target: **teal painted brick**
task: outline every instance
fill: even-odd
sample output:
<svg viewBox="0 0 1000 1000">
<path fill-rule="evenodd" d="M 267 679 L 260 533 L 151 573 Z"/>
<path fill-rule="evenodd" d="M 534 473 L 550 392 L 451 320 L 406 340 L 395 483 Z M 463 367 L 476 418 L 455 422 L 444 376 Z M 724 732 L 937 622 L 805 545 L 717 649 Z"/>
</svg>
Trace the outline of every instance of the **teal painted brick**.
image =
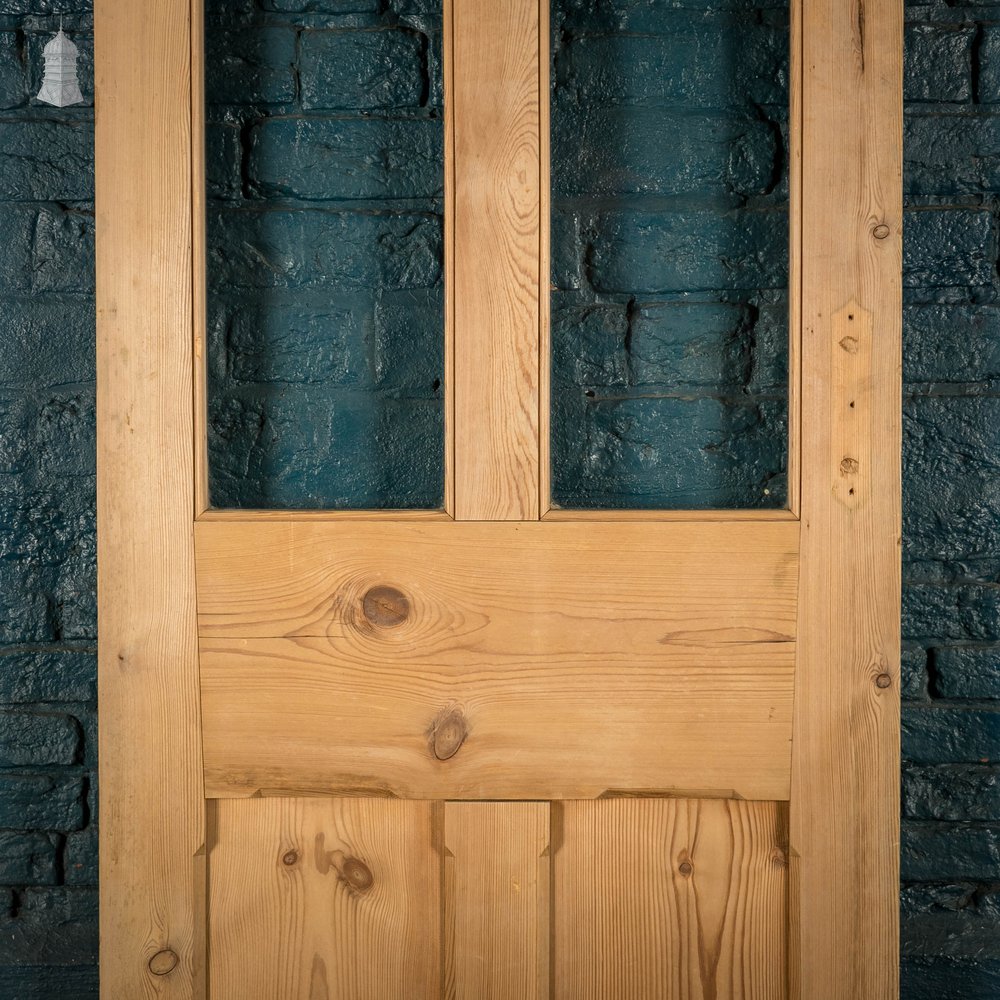
<svg viewBox="0 0 1000 1000">
<path fill-rule="evenodd" d="M 0 122 L 0 200 L 86 201 L 93 198 L 93 125 L 89 122 L 60 123 L 33 121 Z"/>
<path fill-rule="evenodd" d="M 240 128 L 237 123 L 222 123 L 210 122 L 206 127 L 206 192 L 209 200 L 231 200 L 240 197 L 242 184 L 242 155 Z"/>
<path fill-rule="evenodd" d="M 952 397 L 916 398 L 907 402 L 904 411 L 904 554 L 907 559 L 946 562 L 1000 558 L 1000 398 Z"/>
<path fill-rule="evenodd" d="M 338 119 L 270 119 L 256 125 L 250 133 L 249 176 L 256 195 L 266 198 L 295 198 L 324 200 L 434 198 L 443 194 L 443 126 L 440 120 Z"/>
<path fill-rule="evenodd" d="M 960 883 L 904 885 L 901 894 L 901 950 L 904 955 L 963 957 L 968 958 L 1000 958 L 1000 937 L 995 933 L 1000 920 L 1000 891 L 984 889 L 972 883 Z"/>
<path fill-rule="evenodd" d="M 59 877 L 58 852 L 59 848 L 58 839 L 54 834 L 0 831 L 0 885 L 14 886 L 23 885 L 44 885 L 55 884 Z"/>
<path fill-rule="evenodd" d="M 679 387 L 696 387 L 718 392 L 742 386 L 749 379 L 752 349 L 751 345 L 752 325 L 746 309 L 725 303 L 637 303 L 632 310 L 630 353 L 634 384 L 640 386 Z"/>
<path fill-rule="evenodd" d="M 552 344 L 552 381 L 555 386 L 578 390 L 582 386 L 626 387 L 631 377 L 630 361 L 626 350 L 629 334 L 629 322 L 626 305 L 619 303 L 596 304 L 572 294 L 555 293 L 552 300 L 551 338 Z"/>
<path fill-rule="evenodd" d="M 237 30 L 209 27 L 206 32 L 205 87 L 208 105 L 280 105 L 292 103 L 297 96 L 295 67 L 297 36 L 291 28 L 243 25 Z"/>
<path fill-rule="evenodd" d="M 935 693 L 942 698 L 981 700 L 1000 700 L 1000 646 L 956 646 L 933 649 Z"/>
<path fill-rule="evenodd" d="M 438 287 L 430 289 L 385 290 L 378 294 L 374 317 L 375 348 L 373 362 L 375 381 L 380 390 L 427 397 L 441 395 L 444 378 L 444 290 Z"/>
<path fill-rule="evenodd" d="M 901 966 L 901 1000 L 994 1000 L 1000 993 L 1000 960 L 956 959 L 944 957 L 932 958 L 920 958 L 908 957 L 903 959 Z"/>
<path fill-rule="evenodd" d="M 0 704 L 23 704 L 61 702 L 87 702 L 96 700 L 96 654 L 91 650 L 60 649 L 0 650 Z"/>
<path fill-rule="evenodd" d="M 980 824 L 952 824 L 904 821 L 901 827 L 901 879 L 915 881 L 933 881 L 945 879 L 993 881 L 1000 866 L 1000 826 Z"/>
<path fill-rule="evenodd" d="M 994 24 L 987 24 L 982 30 L 982 37 L 979 49 L 979 77 L 978 96 L 980 101 L 989 104 L 995 104 L 1000 103 L 1000 25 Z"/>
<path fill-rule="evenodd" d="M 212 212 L 209 217 L 209 262 L 210 290 L 214 295 L 216 289 L 321 287 L 327 289 L 350 290 L 377 287 L 425 287 L 437 284 L 441 277 L 442 231 L 440 218 L 430 215 L 400 214 L 364 214 L 345 211 L 301 211 L 283 210 L 260 212 Z"/>
<path fill-rule="evenodd" d="M 781 505 L 785 496 L 781 475 L 785 413 L 781 404 L 752 404 L 708 398 L 654 397 L 614 400 L 588 399 L 578 390 L 556 391 L 553 434 L 553 489 L 556 502 L 562 506 L 703 508 L 719 506 L 754 507 Z"/>
<path fill-rule="evenodd" d="M 389 28 L 371 31 L 307 31 L 302 34 L 299 67 L 303 106 L 308 109 L 393 109 L 420 106 L 427 88 L 426 67 L 424 58 L 425 38 L 411 31 Z"/>
<path fill-rule="evenodd" d="M 436 507 L 441 501 L 443 485 L 443 439 L 440 435 L 440 405 L 435 403 L 432 412 L 412 403 L 401 412 L 393 402 L 370 393 L 335 392 L 306 386 L 288 386 L 271 395 L 216 396 L 212 401 L 210 435 L 212 491 L 218 503 L 230 506 L 383 507 Z"/>
<path fill-rule="evenodd" d="M 552 158 L 557 165 L 553 179 L 553 197 L 643 194 L 712 196 L 732 194 L 747 196 L 766 192 L 775 180 L 780 140 L 772 124 L 747 116 L 711 111 L 698 114 L 647 107 L 572 107 L 556 108 L 553 121 Z"/>
<path fill-rule="evenodd" d="M 905 637 L 914 639 L 923 637 L 963 641 L 1000 641 L 1000 588 L 981 585 L 941 586 L 911 583 L 904 588 L 902 603 L 902 630 Z"/>
<path fill-rule="evenodd" d="M 926 697 L 928 653 L 923 647 L 904 642 L 901 652 L 901 698 L 906 699 L 920 699 Z"/>
<path fill-rule="evenodd" d="M 0 994 L 7 1000 L 76 1000 L 99 1000 L 99 977 L 97 965 L 63 966 L 24 964 L 11 967 L 0 966 Z"/>
<path fill-rule="evenodd" d="M 74 763 L 80 746 L 80 734 L 78 726 L 73 718 L 64 714 L 6 710 L 0 712 L 0 767 L 21 766 L 41 767 Z"/>
<path fill-rule="evenodd" d="M 0 385 L 9 387 L 36 388 L 54 385 L 93 381 L 95 374 L 95 345 L 94 341 L 95 313 L 93 299 L 89 296 L 85 299 L 54 296 L 6 295 L 3 300 L 4 349 L 0 353 Z M 0 258 L 4 257 L 4 246 L 12 234 L 7 230 L 0 244 Z M 16 230 L 13 243 L 30 255 L 27 241 L 19 244 Z M 0 208 L 0 226 L 6 220 Z M 0 286 L 3 282 L 3 272 L 0 271 Z"/>
<path fill-rule="evenodd" d="M 903 307 L 904 350 L 903 355 L 904 382 L 992 382 L 1000 380 L 1000 309 L 995 304 L 957 305 L 931 303 Z M 982 405 L 990 407 L 988 399 Z"/>
<path fill-rule="evenodd" d="M 0 773 L 0 829 L 21 830 L 48 830 L 71 831 L 81 829 L 85 823 L 83 778 L 72 772 L 61 772 L 37 774 Z"/>
<path fill-rule="evenodd" d="M 67 211 L 51 206 L 39 210 L 36 217 L 31 262 L 32 272 L 31 289 L 40 292 L 80 292 L 91 295 L 94 288 L 94 222 L 92 214 L 84 211 Z"/>
<path fill-rule="evenodd" d="M 360 295 L 324 301 L 312 301 L 299 295 L 272 295 L 260 301 L 232 307 L 232 311 L 221 315 L 225 328 L 225 349 L 229 377 L 236 382 L 267 384 L 288 384 L 311 383 L 346 386 L 371 385 L 372 308 L 369 297 Z"/>
<path fill-rule="evenodd" d="M 0 203 L 0 230 L 5 236 L 0 242 L 0 294 L 5 295 L 16 292 L 30 292 L 33 284 L 33 247 L 38 211 L 30 206 Z"/>
<path fill-rule="evenodd" d="M 927 706 L 910 705 L 903 708 L 902 719 L 902 750 L 904 758 L 919 763 L 950 763 L 1000 761 L 1000 709 L 984 710 L 961 707 Z"/>
<path fill-rule="evenodd" d="M 551 219 L 551 279 L 555 290 L 571 290 L 580 289 L 583 283 L 582 270 L 584 249 L 582 245 L 580 232 L 581 220 L 578 212 L 556 208 Z"/>
<path fill-rule="evenodd" d="M 909 114 L 904 119 L 904 175 L 907 194 L 919 196 L 931 195 L 944 196 L 973 195 L 1000 187 L 1000 116 L 979 112 L 959 115 Z"/>
<path fill-rule="evenodd" d="M 32 459 L 30 436 L 26 432 L 31 420 L 31 401 L 23 395 L 3 392 L 0 396 L 0 474 L 25 473 Z"/>
<path fill-rule="evenodd" d="M 710 210 L 677 212 L 621 211 L 603 213 L 595 220 L 587 266 L 590 283 L 599 292 L 650 294 L 687 291 L 691 292 L 731 289 L 779 288 L 787 282 L 787 215 L 782 211 L 718 213 Z"/>
<path fill-rule="evenodd" d="M 99 839 L 97 826 L 92 822 L 85 829 L 68 834 L 65 838 L 63 859 L 64 879 L 67 885 L 82 885 L 97 886 L 99 881 Z"/>
<path fill-rule="evenodd" d="M 569 35 L 555 55 L 556 85 L 572 101 L 584 107 L 619 103 L 671 104 L 693 108 L 720 108 L 745 104 L 783 104 L 788 98 L 788 42 L 786 29 L 726 15 L 707 15 L 659 9 L 648 34 Z"/>
<path fill-rule="evenodd" d="M 911 24 L 906 27 L 904 51 L 904 99 L 909 101 L 963 102 L 972 98 L 972 44 L 976 28 L 972 25 Z"/>
<path fill-rule="evenodd" d="M 325 13 L 336 14 L 359 13 L 374 13 L 378 11 L 380 6 L 380 0 L 262 0 L 261 6 L 265 9 L 283 13 Z"/>
<path fill-rule="evenodd" d="M 48 963 L 61 966 L 88 965 L 97 960 L 97 890 L 89 888 L 52 887 L 28 889 L 19 894 L 19 904 L 15 914 L 0 914 L 0 965 Z"/>
<path fill-rule="evenodd" d="M 966 210 L 940 209 L 905 212 L 904 228 L 903 283 L 908 288 L 978 287 L 991 285 L 995 275 L 996 244 L 994 217 L 988 210 Z"/>
<path fill-rule="evenodd" d="M 0 108 L 4 109 L 16 107 L 26 102 L 27 97 L 26 68 L 23 50 L 17 34 L 13 31 L 0 31 Z"/>
<path fill-rule="evenodd" d="M 904 765 L 902 779 L 902 799 L 903 815 L 909 819 L 957 822 L 964 821 L 1000 822 L 1000 766 L 994 764 L 982 765 L 962 765 L 932 764 L 924 766 Z"/>
</svg>

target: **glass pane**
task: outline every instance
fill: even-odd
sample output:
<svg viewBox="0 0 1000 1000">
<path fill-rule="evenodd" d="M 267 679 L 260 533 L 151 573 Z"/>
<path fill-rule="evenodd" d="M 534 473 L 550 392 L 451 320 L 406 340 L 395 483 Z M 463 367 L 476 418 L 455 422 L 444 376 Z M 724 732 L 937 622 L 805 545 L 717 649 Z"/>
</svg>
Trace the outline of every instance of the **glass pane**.
<svg viewBox="0 0 1000 1000">
<path fill-rule="evenodd" d="M 440 8 L 420 0 L 337 2 L 324 0 L 209 0 L 206 16 L 208 335 L 210 489 L 214 506 L 276 508 L 436 508 L 443 502 L 443 342 L 442 231 L 443 139 Z"/>
<path fill-rule="evenodd" d="M 786 501 L 788 322 L 788 3 L 731 0 L 554 0 L 552 10 L 552 411 L 553 496 L 557 506 L 584 508 L 782 508 Z"/>
</svg>

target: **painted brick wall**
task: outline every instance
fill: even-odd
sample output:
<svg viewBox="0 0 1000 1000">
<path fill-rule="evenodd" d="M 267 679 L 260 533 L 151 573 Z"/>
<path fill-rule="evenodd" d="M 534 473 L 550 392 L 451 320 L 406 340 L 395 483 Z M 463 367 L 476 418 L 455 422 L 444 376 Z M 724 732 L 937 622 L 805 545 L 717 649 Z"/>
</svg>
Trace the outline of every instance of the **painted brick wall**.
<svg viewBox="0 0 1000 1000">
<path fill-rule="evenodd" d="M 966 5 L 939 1 L 908 4 L 906 84 L 905 559 L 903 915 L 904 991 L 907 1000 L 984 1000 L 1000 994 L 1000 361 L 1000 298 L 997 271 L 997 216 L 1000 197 L 1000 2 Z M 86 0 L 1 0 L 0 7 L 0 433 L 0 997 L 21 1000 L 96 996 L 96 864 L 93 787 L 95 757 L 94 668 L 92 109 L 58 110 L 30 103 L 39 82 L 40 50 L 61 13 L 82 50 L 86 95 L 90 95 L 91 16 Z M 274 86 L 281 95 L 265 118 L 289 118 L 287 70 L 267 41 L 240 54 L 219 83 L 235 88 L 214 121 L 213 191 L 222 203 L 263 198 L 384 202 L 387 182 L 363 168 L 348 191 L 313 197 L 307 170 L 268 173 L 253 132 L 299 127 L 269 120 L 249 127 L 244 112 L 265 103 L 248 92 Z M 262 30 L 284 18 L 343 16 L 390 38 L 396 29 L 385 18 L 426 16 L 416 3 L 390 7 L 377 0 L 272 0 L 254 15 Z M 643 278 L 622 292 L 614 279 L 593 294 L 615 298 L 610 320 L 571 324 L 581 335 L 610 340 L 619 359 L 630 322 L 639 345 L 646 299 L 660 305 L 666 293 Z M 238 317 L 213 325 L 228 353 L 226 371 L 250 375 L 219 386 L 238 395 L 258 390 L 286 360 L 279 351 L 265 365 Z M 405 116 L 340 109 L 330 119 L 375 132 L 373 150 L 395 145 L 377 134 L 389 121 L 434 120 L 424 84 Z M 437 389 L 401 358 L 388 397 L 395 405 L 433 410 Z M 758 132 L 749 129 L 746 158 L 721 180 L 759 199 Z M 685 388 L 709 387 L 720 373 L 737 371 L 740 392 L 757 390 L 709 342 L 703 372 L 685 375 Z M 741 0 L 671 0 L 696 23 L 756 6 Z M 565 8 L 579 19 L 606 17 L 613 28 L 624 5 L 636 16 L 648 5 L 580 1 Z M 651 157 L 666 184 L 676 150 L 637 135 L 636 156 Z M 401 318 L 410 315 L 407 294 L 419 291 L 432 330 L 434 282 L 401 290 Z M 626 101 L 649 82 L 621 67 L 616 100 Z M 621 377 L 569 374 L 571 391 L 598 389 Z M 724 308 L 704 329 L 724 343 L 734 317 Z M 588 291 L 561 280 L 559 295 L 572 309 Z M 432 225 L 436 194 L 425 191 L 419 218 Z M 577 247 L 587 277 L 589 231 L 582 225 Z M 642 234 L 666 231 L 656 203 Z M 303 101 L 311 100 L 300 65 L 297 85 Z M 582 165 L 600 186 L 600 161 Z M 362 360 L 371 372 L 378 356 L 374 346 Z M 709 170 L 695 180 L 710 188 L 717 180 Z M 432 29 L 422 55 L 428 68 Z"/>
<path fill-rule="evenodd" d="M 656 3 L 640 0 L 553 0 L 552 13 L 553 496 L 566 507 L 782 507 L 786 501 L 787 373 L 787 205 L 788 8 L 786 0 Z"/>
<path fill-rule="evenodd" d="M 211 491 L 214 504 L 229 507 L 439 507 L 443 501 L 443 339 L 442 228 L 443 142 L 440 4 L 430 0 L 250 0 L 212 0 L 207 15 L 209 334 Z"/>
</svg>

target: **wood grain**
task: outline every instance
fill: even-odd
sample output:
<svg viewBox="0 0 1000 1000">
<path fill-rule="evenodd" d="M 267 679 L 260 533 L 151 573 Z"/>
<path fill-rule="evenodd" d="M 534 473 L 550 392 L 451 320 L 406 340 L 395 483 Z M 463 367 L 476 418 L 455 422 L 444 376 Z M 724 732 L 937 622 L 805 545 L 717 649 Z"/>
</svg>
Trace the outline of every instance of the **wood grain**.
<svg viewBox="0 0 1000 1000">
<path fill-rule="evenodd" d="M 99 679 L 101 995 L 109 1000 L 156 997 L 183 1000 L 204 995 L 203 884 L 204 809 L 200 748 L 193 532 L 194 476 L 191 339 L 192 277 L 191 5 L 183 0 L 138 5 L 99 0 L 95 5 L 97 120 L 96 145 Z"/>
<path fill-rule="evenodd" d="M 446 147 L 453 152 L 453 253 L 447 264 L 452 289 L 454 390 L 454 511 L 458 520 L 533 520 L 539 517 L 539 440 L 540 178 L 539 9 L 536 0 L 507 0 L 503 4 L 453 0 L 447 103 L 452 106 Z"/>
<path fill-rule="evenodd" d="M 803 406 L 802 561 L 790 834 L 800 890 L 793 915 L 793 982 L 809 1000 L 888 1000 L 898 995 L 898 846 L 900 531 L 901 149 L 902 3 L 811 1 L 803 7 L 804 52 L 803 129 Z"/>
<path fill-rule="evenodd" d="M 445 804 L 446 964 L 444 998 L 454 1000 L 549 1000 L 549 804 L 537 802 L 479 802 Z"/>
<path fill-rule="evenodd" d="M 211 795 L 225 796 L 298 792 L 390 794 L 418 798 L 591 798 L 608 790 L 661 792 L 696 789 L 774 799 L 787 798 L 798 529 L 796 523 L 663 525 L 654 531 L 642 524 L 455 523 L 442 525 L 198 524 L 206 774 Z M 406 603 L 392 601 L 390 628 L 366 605 L 366 594 L 395 590 Z"/>
<path fill-rule="evenodd" d="M 270 799 L 217 802 L 217 831 L 210 858 L 210 940 L 212 997 L 222 1000 L 398 1000 L 439 996 L 441 941 L 440 854 L 434 806 L 429 803 L 350 799 Z"/>
<path fill-rule="evenodd" d="M 716 800 L 631 800 L 562 803 L 553 805 L 553 904 L 554 999 L 559 1000 L 780 1000 L 786 996 L 786 806 L 777 803 Z"/>
<path fill-rule="evenodd" d="M 351 626 L 359 599 L 370 587 L 390 583 L 411 596 L 414 611 L 405 629 L 366 636 L 384 653 L 469 646 L 471 640 L 499 659 L 511 654 L 559 651 L 583 655 L 594 646 L 624 665 L 642 648 L 788 641 L 794 637 L 799 525 L 793 521 L 643 523 L 639 522 L 523 523 L 277 521 L 244 523 L 222 520 L 196 524 L 200 631 L 206 637 L 350 636 L 364 639 L 366 630 Z"/>
</svg>

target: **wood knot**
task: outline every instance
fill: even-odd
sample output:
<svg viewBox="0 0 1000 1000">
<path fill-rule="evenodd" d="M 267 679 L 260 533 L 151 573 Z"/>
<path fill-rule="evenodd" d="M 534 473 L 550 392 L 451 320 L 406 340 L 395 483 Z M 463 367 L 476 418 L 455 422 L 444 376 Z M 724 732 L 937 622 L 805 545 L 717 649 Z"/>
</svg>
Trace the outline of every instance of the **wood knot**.
<svg viewBox="0 0 1000 1000">
<path fill-rule="evenodd" d="M 172 972 L 178 965 L 179 959 L 174 950 L 165 949 L 156 953 L 149 959 L 148 966 L 150 972 L 156 976 L 165 976 Z"/>
<path fill-rule="evenodd" d="M 878 240 L 885 240 L 890 234 L 890 227 L 883 223 L 875 226 L 872 231 L 873 237 Z"/>
<path fill-rule="evenodd" d="M 770 860 L 773 865 L 778 868 L 788 868 L 788 859 L 785 851 L 780 848 L 776 847 L 770 851 Z"/>
<path fill-rule="evenodd" d="M 282 864 L 288 867 L 291 867 L 297 864 L 299 857 L 298 852 L 294 850 L 289 850 L 281 857 Z"/>
<path fill-rule="evenodd" d="M 370 868 L 359 858 L 352 856 L 348 856 L 343 861 L 339 870 L 340 875 L 345 884 L 354 891 L 361 893 L 367 892 L 374 885 L 374 876 Z"/>
<path fill-rule="evenodd" d="M 380 585 L 367 590 L 362 599 L 362 610 L 369 623 L 380 628 L 394 628 L 405 622 L 410 615 L 410 604 L 406 596 L 399 589 L 386 585 Z"/>
<path fill-rule="evenodd" d="M 438 760 L 445 761 L 455 756 L 458 752 L 467 738 L 468 730 L 462 711 L 456 708 L 440 716 L 436 721 L 430 733 L 430 744 L 432 752 Z"/>
<path fill-rule="evenodd" d="M 858 339 L 852 336 L 844 336 L 839 342 L 839 346 L 849 354 L 857 354 L 859 351 L 859 343 Z"/>
<path fill-rule="evenodd" d="M 842 458 L 840 465 L 841 471 L 847 474 L 856 474 L 859 470 L 859 463 L 856 459 L 849 457 Z"/>
<path fill-rule="evenodd" d="M 686 878 L 691 876 L 694 870 L 693 863 L 689 860 L 682 860 L 678 866 L 678 871 L 682 876 Z"/>
<path fill-rule="evenodd" d="M 874 682 L 879 689 L 886 689 L 890 687 L 892 682 L 891 674 L 883 672 L 877 675 Z"/>
</svg>

